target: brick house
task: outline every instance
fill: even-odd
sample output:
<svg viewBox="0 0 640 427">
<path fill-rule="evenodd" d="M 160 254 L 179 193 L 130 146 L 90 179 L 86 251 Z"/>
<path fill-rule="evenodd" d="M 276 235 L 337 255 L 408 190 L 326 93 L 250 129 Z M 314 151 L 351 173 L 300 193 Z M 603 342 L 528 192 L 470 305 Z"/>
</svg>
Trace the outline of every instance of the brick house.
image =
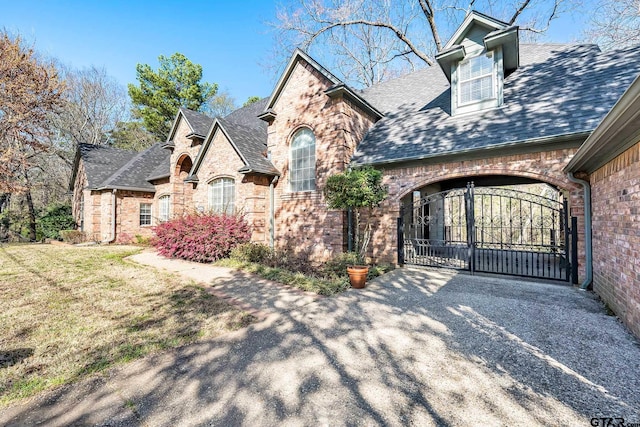
<svg viewBox="0 0 640 427">
<path fill-rule="evenodd" d="M 572 175 L 572 171 L 593 172 L 591 183 L 601 195 L 621 191 L 607 175 L 614 173 L 610 162 L 588 169 L 566 168 L 576 153 L 640 72 L 640 47 L 604 52 L 594 45 L 520 44 L 518 28 L 472 11 L 436 58 L 440 67 L 426 68 L 364 90 L 354 90 L 304 52 L 296 49 L 270 97 L 215 120 L 184 108 L 179 111 L 167 140 L 139 154 L 83 145 L 79 147 L 72 181 L 75 218 L 92 239 L 100 241 L 125 241 L 136 235 L 149 236 L 154 224 L 190 210 L 243 211 L 253 228 L 252 241 L 305 251 L 312 259 L 323 260 L 347 248 L 348 213 L 327 209 L 322 193 L 327 177 L 350 166 L 369 165 L 382 170 L 390 195 L 377 210 L 370 256 L 375 261 L 397 262 L 409 257 L 415 264 L 454 266 L 464 269 L 585 282 L 591 275 L 589 237 L 590 223 L 585 223 L 585 183 Z M 605 250 L 593 262 L 605 264 L 609 253 L 605 244 L 606 220 L 595 212 L 599 199 L 594 199 L 594 237 Z M 604 159 L 617 165 L 637 163 L 637 143 L 623 159 Z M 631 277 L 631 271 L 594 274 L 597 280 L 608 277 Z M 540 195 L 512 187 L 538 185 Z M 636 246 L 626 254 L 637 259 L 638 242 L 626 241 Z M 636 283 L 635 321 L 637 325 L 637 276 Z M 624 215 L 636 215 L 637 205 Z M 572 216 L 578 224 L 569 229 Z"/>
</svg>

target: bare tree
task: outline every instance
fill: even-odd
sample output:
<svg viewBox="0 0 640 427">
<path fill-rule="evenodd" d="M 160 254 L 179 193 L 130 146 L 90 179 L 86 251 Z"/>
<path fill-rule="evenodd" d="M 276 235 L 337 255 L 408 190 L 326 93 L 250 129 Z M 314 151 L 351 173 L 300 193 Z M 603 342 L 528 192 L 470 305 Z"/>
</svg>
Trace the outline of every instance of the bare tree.
<svg viewBox="0 0 640 427">
<path fill-rule="evenodd" d="M 277 21 L 272 24 L 277 31 L 276 48 L 280 60 L 295 47 L 300 47 L 341 74 L 347 82 L 360 86 L 369 86 L 412 68 L 434 64 L 434 56 L 444 45 L 468 12 L 473 8 L 502 20 L 510 25 L 519 24 L 522 30 L 534 36 L 545 32 L 554 18 L 574 5 L 578 0 L 374 0 L 292 0 L 277 11 Z"/>
<path fill-rule="evenodd" d="M 590 41 L 598 44 L 606 49 L 625 47 L 640 44 L 640 0 L 602 0 L 598 5 L 591 17 L 590 23 L 585 33 L 585 38 Z"/>
<path fill-rule="evenodd" d="M 15 193 L 24 195 L 28 205 L 29 233 L 30 239 L 35 240 L 36 236 L 35 211 L 31 192 L 33 171 L 39 169 L 38 159 L 41 154 L 47 152 L 51 146 L 52 127 L 50 119 L 53 114 L 59 111 L 63 103 L 63 94 L 64 86 L 53 63 L 42 60 L 18 37 L 13 38 L 5 32 L 0 33 L 0 193 Z"/>
<path fill-rule="evenodd" d="M 227 91 L 221 91 L 223 92 L 218 92 L 215 96 L 208 100 L 206 104 L 203 107 L 201 111 L 213 117 L 223 117 L 229 114 L 237 108 L 235 100 Z"/>
<path fill-rule="evenodd" d="M 70 167 L 73 154 L 79 143 L 86 143 L 100 145 L 109 144 L 109 132 L 113 131 L 118 123 L 128 119 L 128 96 L 125 88 L 107 73 L 105 69 L 93 67 L 81 70 L 72 70 L 65 67 L 60 67 L 64 69 L 63 75 L 67 88 L 64 99 L 64 108 L 57 114 L 52 116 L 53 125 L 56 130 L 55 147 L 59 156 L 67 162 Z"/>
</svg>

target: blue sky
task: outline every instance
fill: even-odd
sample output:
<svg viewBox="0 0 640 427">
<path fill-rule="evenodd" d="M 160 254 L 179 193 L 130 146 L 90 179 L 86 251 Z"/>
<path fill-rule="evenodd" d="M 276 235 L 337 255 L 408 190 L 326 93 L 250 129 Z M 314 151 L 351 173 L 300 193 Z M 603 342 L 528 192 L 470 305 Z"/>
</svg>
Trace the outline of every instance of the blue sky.
<svg viewBox="0 0 640 427">
<path fill-rule="evenodd" d="M 275 19 L 276 0 L 208 1 L 191 1 L 187 2 L 156 0 L 152 1 L 118 0 L 88 1 L 0 0 L 0 26 L 34 43 L 36 50 L 46 55 L 52 56 L 72 67 L 104 66 L 109 74 L 123 84 L 135 82 L 135 66 L 139 63 L 146 63 L 157 69 L 157 57 L 161 54 L 168 56 L 176 52 L 184 53 L 190 60 L 203 66 L 205 81 L 215 82 L 241 105 L 250 95 L 269 96 L 277 76 L 262 66 L 272 48 L 272 35 L 266 23 Z M 574 14 L 555 21 L 545 39 L 557 42 L 572 41 L 577 37 L 584 15 Z"/>
</svg>

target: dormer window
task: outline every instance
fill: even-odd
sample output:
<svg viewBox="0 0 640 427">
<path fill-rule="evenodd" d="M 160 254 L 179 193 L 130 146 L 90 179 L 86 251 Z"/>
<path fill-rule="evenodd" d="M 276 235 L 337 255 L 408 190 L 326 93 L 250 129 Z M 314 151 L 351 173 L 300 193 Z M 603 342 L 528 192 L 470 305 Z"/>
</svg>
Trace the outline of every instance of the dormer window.
<svg viewBox="0 0 640 427">
<path fill-rule="evenodd" d="M 459 105 L 464 105 L 489 99 L 495 98 L 495 77 L 493 56 L 492 51 L 488 53 L 473 57 L 463 61 L 459 65 L 458 69 L 459 99 Z"/>
<path fill-rule="evenodd" d="M 436 59 L 451 85 L 451 114 L 456 115 L 482 111 L 501 107 L 503 103 L 505 76 L 517 69 L 519 64 L 519 49 L 518 28 L 472 10 L 466 16 L 464 21 L 440 52 L 436 55 Z"/>
<path fill-rule="evenodd" d="M 502 105 L 502 88 L 503 84 L 502 55 L 501 47 L 491 50 L 465 54 L 458 62 L 452 64 L 451 77 L 451 86 L 452 96 L 451 101 L 452 115 L 462 114 L 495 108 Z"/>
</svg>

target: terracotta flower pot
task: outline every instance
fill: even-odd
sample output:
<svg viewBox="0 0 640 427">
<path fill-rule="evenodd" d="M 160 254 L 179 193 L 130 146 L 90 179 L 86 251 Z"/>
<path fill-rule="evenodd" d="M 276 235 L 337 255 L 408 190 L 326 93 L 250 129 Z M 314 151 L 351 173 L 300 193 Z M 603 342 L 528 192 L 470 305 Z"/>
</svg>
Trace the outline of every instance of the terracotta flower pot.
<svg viewBox="0 0 640 427">
<path fill-rule="evenodd" d="M 355 265 L 357 266 L 353 266 L 347 267 L 347 272 L 349 276 L 351 287 L 358 289 L 361 289 L 365 287 L 365 285 L 369 269 L 368 266 Z"/>
</svg>

